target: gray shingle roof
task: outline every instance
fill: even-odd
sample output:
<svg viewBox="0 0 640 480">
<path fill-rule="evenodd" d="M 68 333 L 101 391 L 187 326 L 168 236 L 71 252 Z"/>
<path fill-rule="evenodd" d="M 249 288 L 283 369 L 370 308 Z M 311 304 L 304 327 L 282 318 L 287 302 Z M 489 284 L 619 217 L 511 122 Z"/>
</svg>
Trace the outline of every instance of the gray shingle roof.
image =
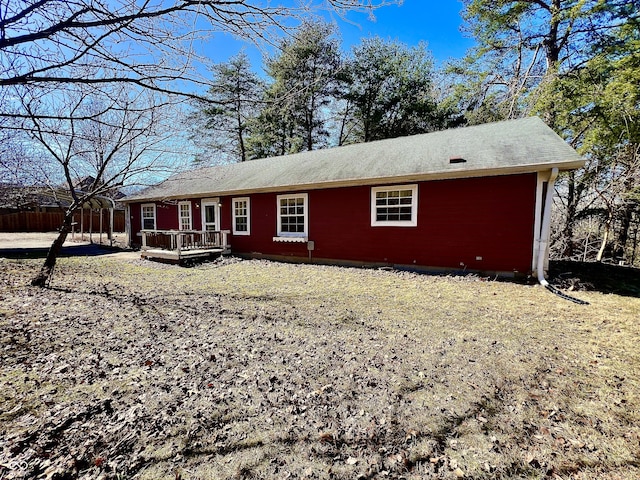
<svg viewBox="0 0 640 480">
<path fill-rule="evenodd" d="M 499 122 L 424 134 L 307 152 L 234 164 L 197 169 L 175 175 L 157 185 L 122 200 L 130 201 L 213 196 L 256 192 L 285 191 L 354 185 L 389 183 L 434 179 L 471 177 L 540 171 L 554 167 L 565 171 L 583 166 L 584 160 L 538 117 L 522 119 Z M 463 158 L 464 163 L 451 163 L 450 158 Z"/>
</svg>

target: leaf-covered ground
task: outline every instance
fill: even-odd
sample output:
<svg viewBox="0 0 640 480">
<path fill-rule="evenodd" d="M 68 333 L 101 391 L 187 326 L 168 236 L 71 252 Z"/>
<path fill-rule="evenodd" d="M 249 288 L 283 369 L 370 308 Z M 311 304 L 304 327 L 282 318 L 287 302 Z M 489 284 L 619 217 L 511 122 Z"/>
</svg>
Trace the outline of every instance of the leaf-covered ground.
<svg viewBox="0 0 640 480">
<path fill-rule="evenodd" d="M 228 259 L 187 269 L 121 256 L 61 259 L 49 289 L 26 287 L 39 265 L 37 260 L 0 260 L 0 478 L 220 479 L 525 478 L 628 479 L 640 477 L 640 299 L 588 292 L 575 293 L 592 304 L 584 307 L 555 297 L 541 287 L 486 281 L 479 278 L 440 277 L 394 272 Z"/>
</svg>

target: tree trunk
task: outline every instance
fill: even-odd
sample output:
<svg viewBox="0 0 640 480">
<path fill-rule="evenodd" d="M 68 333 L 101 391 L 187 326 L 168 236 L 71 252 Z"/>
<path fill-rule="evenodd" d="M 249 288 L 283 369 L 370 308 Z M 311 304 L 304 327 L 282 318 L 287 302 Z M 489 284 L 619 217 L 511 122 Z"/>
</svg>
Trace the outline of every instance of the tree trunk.
<svg viewBox="0 0 640 480">
<path fill-rule="evenodd" d="M 596 262 L 602 262 L 603 255 L 608 243 L 610 234 L 613 217 L 613 212 L 610 210 L 606 221 L 604 225 L 605 229 L 603 237 L 600 248 L 596 257 Z"/>
<path fill-rule="evenodd" d="M 622 209 L 620 216 L 620 228 L 616 236 L 616 239 L 614 243 L 613 256 L 622 260 L 624 260 L 627 245 L 629 237 L 629 230 L 631 225 L 632 207 L 631 205 L 627 204 Z"/>
<path fill-rule="evenodd" d="M 50 280 L 58 257 L 68 234 L 71 230 L 73 215 L 73 211 L 66 211 L 63 223 L 60 228 L 58 237 L 53 242 L 47 254 L 45 261 L 38 274 L 32 279 L 31 284 L 32 286 L 45 287 Z"/>
</svg>

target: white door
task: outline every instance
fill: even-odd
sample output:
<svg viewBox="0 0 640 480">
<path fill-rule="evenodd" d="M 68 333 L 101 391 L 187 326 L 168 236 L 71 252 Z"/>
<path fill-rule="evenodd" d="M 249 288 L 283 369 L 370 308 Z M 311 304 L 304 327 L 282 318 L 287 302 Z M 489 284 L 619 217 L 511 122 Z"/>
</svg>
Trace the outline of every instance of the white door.
<svg viewBox="0 0 640 480">
<path fill-rule="evenodd" d="M 206 199 L 201 202 L 202 216 L 202 226 L 203 230 L 208 231 L 220 231 L 219 216 L 219 199 L 215 199 Z"/>
</svg>

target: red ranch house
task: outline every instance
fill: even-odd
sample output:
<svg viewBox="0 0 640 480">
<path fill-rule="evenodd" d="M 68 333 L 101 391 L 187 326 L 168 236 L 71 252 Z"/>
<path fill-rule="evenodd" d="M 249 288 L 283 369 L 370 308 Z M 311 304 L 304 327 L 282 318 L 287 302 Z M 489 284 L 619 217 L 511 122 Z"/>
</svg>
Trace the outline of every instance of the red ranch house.
<svg viewBox="0 0 640 480">
<path fill-rule="evenodd" d="M 204 168 L 176 175 L 160 184 L 124 199 L 128 208 L 128 229 L 132 246 L 142 246 L 144 256 L 181 259 L 223 250 L 240 256 L 337 264 L 390 266 L 440 271 L 474 271 L 507 275 L 527 275 L 546 264 L 550 209 L 554 181 L 559 171 L 579 168 L 585 161 L 537 117 L 314 151 L 236 164 Z"/>
</svg>

